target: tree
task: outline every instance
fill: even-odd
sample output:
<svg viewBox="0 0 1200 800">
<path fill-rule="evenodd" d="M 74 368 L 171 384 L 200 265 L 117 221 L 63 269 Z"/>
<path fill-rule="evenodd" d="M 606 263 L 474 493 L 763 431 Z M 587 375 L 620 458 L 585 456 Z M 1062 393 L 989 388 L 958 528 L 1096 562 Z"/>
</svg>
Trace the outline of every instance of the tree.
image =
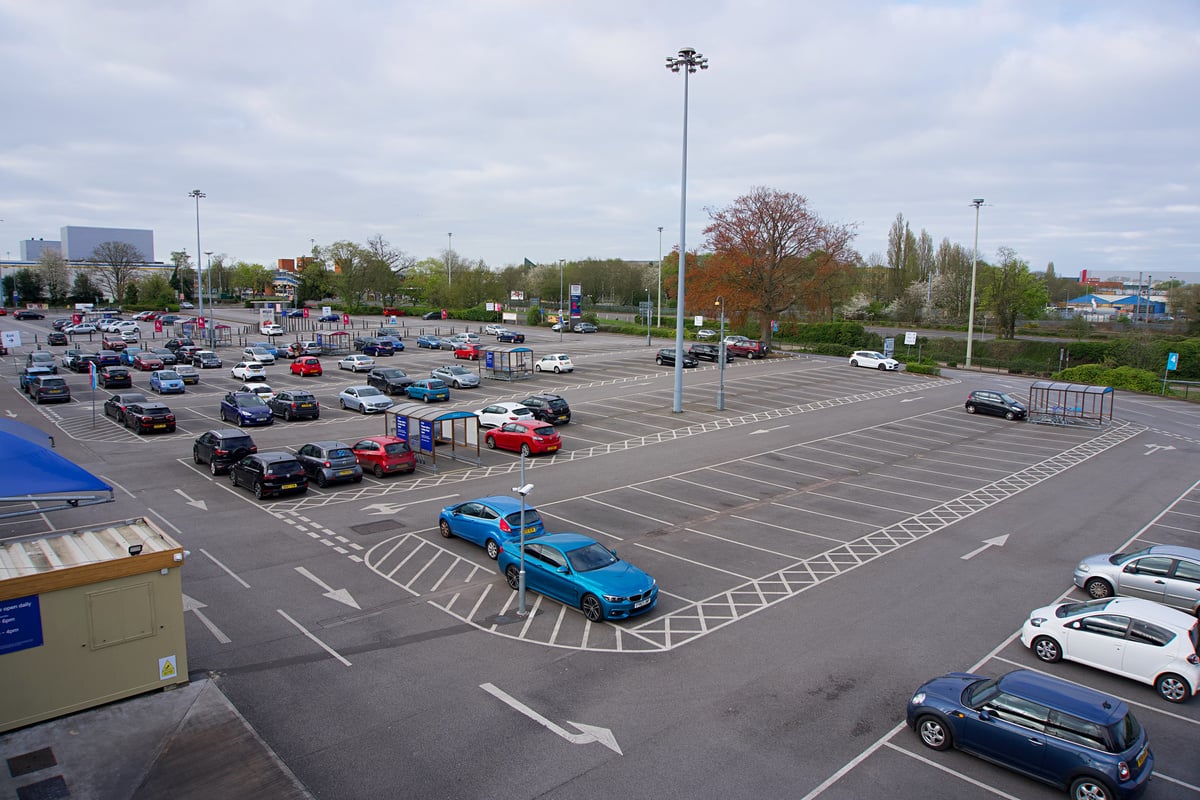
<svg viewBox="0 0 1200 800">
<path fill-rule="evenodd" d="M 712 221 L 705 229 L 706 243 L 713 254 L 692 273 L 698 296 L 710 310 L 717 295 L 723 296 L 728 308 L 755 313 L 763 341 L 770 341 L 772 320 L 787 309 L 829 302 L 819 295 L 833 274 L 851 272 L 859 257 L 850 245 L 854 236 L 853 227 L 832 224 L 820 219 L 809 207 L 806 197 L 758 186 L 726 208 L 708 212 Z"/>
<path fill-rule="evenodd" d="M 159 272 L 154 272 L 137 282 L 138 288 L 138 296 L 140 303 L 154 308 L 165 309 L 178 301 L 174 289 L 171 285 L 167 276 Z"/>
<path fill-rule="evenodd" d="M 176 292 L 178 298 L 181 294 L 183 299 L 190 301 L 194 300 L 196 274 L 191 265 L 191 260 L 187 251 L 173 251 L 170 257 L 174 267 L 169 282 Z"/>
<path fill-rule="evenodd" d="M 39 256 L 38 263 L 44 279 L 49 300 L 52 306 L 62 305 L 69 288 L 70 270 L 66 260 L 59 250 L 44 249 Z"/>
<path fill-rule="evenodd" d="M 1047 303 L 1046 289 L 1043 282 L 1030 273 L 1027 262 L 1020 260 L 1011 248 L 1001 247 L 998 252 L 999 265 L 988 269 L 988 273 L 981 296 L 983 306 L 996 315 L 999 334 L 1004 338 L 1015 338 L 1016 319 L 1020 316 L 1038 316 Z"/>
<path fill-rule="evenodd" d="M 323 264 L 316 261 L 311 261 L 304 266 L 299 275 L 299 284 L 297 288 L 297 302 L 318 301 L 330 296 L 332 291 L 332 277 Z"/>
<path fill-rule="evenodd" d="M 125 284 L 134 274 L 138 266 L 145 263 L 145 258 L 135 245 L 118 241 L 108 241 L 97 245 L 88 261 L 96 266 L 91 271 L 94 280 L 106 294 L 118 302 L 124 296 Z"/>
<path fill-rule="evenodd" d="M 68 302 L 75 303 L 99 303 L 102 291 L 94 284 L 88 271 L 79 271 L 75 276 L 71 292 L 67 298 Z"/>
<path fill-rule="evenodd" d="M 15 278 L 15 289 L 21 301 L 43 301 L 43 275 L 38 271 L 26 268 L 18 271 Z"/>
</svg>

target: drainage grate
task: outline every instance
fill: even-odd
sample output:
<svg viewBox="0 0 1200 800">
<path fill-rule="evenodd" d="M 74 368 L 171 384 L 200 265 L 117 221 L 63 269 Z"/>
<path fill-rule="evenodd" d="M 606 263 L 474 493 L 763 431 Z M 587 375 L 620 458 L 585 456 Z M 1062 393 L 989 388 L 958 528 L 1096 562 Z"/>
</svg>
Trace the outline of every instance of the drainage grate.
<svg viewBox="0 0 1200 800">
<path fill-rule="evenodd" d="M 360 535 L 366 536 L 393 530 L 403 529 L 405 525 L 399 521 L 387 520 L 377 522 L 361 524 L 361 525 L 350 526 L 350 530 Z"/>
<path fill-rule="evenodd" d="M 17 800 L 62 800 L 70 797 L 70 792 L 62 775 L 17 788 Z"/>
<path fill-rule="evenodd" d="M 58 764 L 51 748 L 44 748 L 10 758 L 7 761 L 9 772 L 12 777 L 17 777 L 51 767 Z"/>
</svg>

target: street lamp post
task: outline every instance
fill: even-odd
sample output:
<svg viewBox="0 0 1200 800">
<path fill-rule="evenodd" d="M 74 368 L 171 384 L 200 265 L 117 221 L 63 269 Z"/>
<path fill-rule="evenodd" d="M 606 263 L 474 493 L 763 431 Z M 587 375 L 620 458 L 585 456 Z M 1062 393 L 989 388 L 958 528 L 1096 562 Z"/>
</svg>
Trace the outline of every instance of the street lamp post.
<svg viewBox="0 0 1200 800">
<path fill-rule="evenodd" d="M 521 459 L 521 485 L 513 489 L 520 497 L 519 567 L 518 594 L 519 605 L 518 610 L 518 615 L 523 617 L 527 615 L 526 602 L 526 590 L 525 547 L 525 518 L 526 498 L 533 488 L 533 484 L 524 483 L 525 456 L 522 452 Z"/>
<path fill-rule="evenodd" d="M 976 213 L 974 242 L 969 303 L 968 337 L 967 339 L 964 366 L 969 369 L 972 364 L 972 352 L 975 310 L 976 286 L 976 278 L 978 254 L 979 209 L 984 204 L 985 200 L 980 198 L 972 200 L 972 204 L 975 208 Z"/>
<path fill-rule="evenodd" d="M 452 249 L 452 232 L 448 233 L 447 265 L 448 285 L 452 285 L 451 259 Z"/>
<path fill-rule="evenodd" d="M 685 305 L 686 216 L 687 140 L 688 116 L 688 76 L 698 70 L 707 70 L 709 61 L 693 48 L 684 48 L 679 51 L 677 56 L 667 56 L 665 66 L 674 73 L 682 71 L 684 75 L 684 105 L 682 147 L 680 249 L 678 273 L 675 349 L 676 355 L 675 360 L 673 402 L 673 413 L 682 413 L 684 309 Z"/>
<path fill-rule="evenodd" d="M 563 272 L 565 261 L 565 259 L 560 259 L 560 301 L 559 306 L 558 321 L 560 337 L 560 344 L 563 340 L 563 332 L 565 325 L 563 314 Z"/>
<path fill-rule="evenodd" d="M 198 189 L 194 189 L 187 196 L 194 198 L 195 202 L 196 227 L 197 243 L 197 293 L 200 297 L 198 316 L 203 318 L 204 310 L 202 291 L 202 285 L 200 281 L 200 271 L 202 267 L 200 256 L 201 255 L 199 205 L 199 199 L 206 197 L 205 193 Z"/>
<path fill-rule="evenodd" d="M 201 282 L 202 286 L 202 291 L 207 294 L 210 301 L 209 308 L 209 317 L 213 316 L 211 297 L 211 257 L 214 251 L 205 251 L 207 262 L 204 278 Z M 206 319 L 206 325 L 205 332 L 200 336 L 204 338 L 204 333 L 211 331 L 215 334 L 214 323 L 212 319 Z M 215 336 L 211 335 L 207 338 L 215 338 Z"/>
<path fill-rule="evenodd" d="M 725 330 L 725 302 L 723 296 L 718 296 L 715 304 L 720 306 L 720 337 L 719 352 L 718 356 L 719 360 L 719 386 L 717 396 L 717 410 L 723 411 L 725 407 L 724 378 L 726 355 L 726 348 L 724 332 Z"/>
<path fill-rule="evenodd" d="M 657 311 L 657 326 L 661 328 L 662 288 L 662 240 L 663 226 L 658 226 L 659 239 L 658 258 L 658 283 L 657 300 L 658 304 Z"/>
<path fill-rule="evenodd" d="M 652 344 L 651 331 L 651 325 L 653 317 L 651 310 L 651 304 L 650 306 L 651 296 L 649 290 L 647 290 L 646 312 L 647 332 L 647 345 L 649 348 Z"/>
</svg>

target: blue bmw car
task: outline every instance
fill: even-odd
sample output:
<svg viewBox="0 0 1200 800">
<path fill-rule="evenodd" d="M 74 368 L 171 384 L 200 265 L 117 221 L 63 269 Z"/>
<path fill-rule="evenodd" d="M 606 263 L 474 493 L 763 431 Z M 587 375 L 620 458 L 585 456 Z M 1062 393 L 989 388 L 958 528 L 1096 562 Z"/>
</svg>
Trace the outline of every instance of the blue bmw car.
<svg viewBox="0 0 1200 800">
<path fill-rule="evenodd" d="M 417 337 L 417 348 L 441 349 L 442 339 L 438 336 L 430 334 L 424 334 Z"/>
<path fill-rule="evenodd" d="M 149 379 L 150 389 L 161 394 L 185 393 L 185 385 L 181 376 L 173 370 L 158 370 L 152 372 Z"/>
<path fill-rule="evenodd" d="M 442 537 L 456 536 L 485 548 L 489 557 L 495 560 L 503 544 L 520 539 L 521 512 L 519 500 L 508 496 L 500 495 L 479 498 L 443 508 L 439 516 L 439 529 Z M 540 515 L 535 508 L 525 505 L 525 538 L 540 537 L 546 533 Z"/>
<path fill-rule="evenodd" d="M 618 558 L 616 553 L 590 538 L 576 533 L 557 533 L 544 536 L 525 544 L 526 588 L 581 610 L 587 619 L 594 622 L 611 619 L 623 619 L 649 611 L 656 605 L 659 587 L 653 578 L 635 566 Z M 521 558 L 518 545 L 510 544 L 501 548 L 496 564 L 512 589 L 518 589 Z"/>
</svg>

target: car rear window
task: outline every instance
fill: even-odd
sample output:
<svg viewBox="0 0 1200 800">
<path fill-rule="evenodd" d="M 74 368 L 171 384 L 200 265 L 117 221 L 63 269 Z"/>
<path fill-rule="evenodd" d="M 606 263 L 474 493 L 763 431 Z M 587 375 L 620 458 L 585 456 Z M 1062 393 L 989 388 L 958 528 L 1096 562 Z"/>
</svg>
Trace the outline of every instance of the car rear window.
<svg viewBox="0 0 1200 800">
<path fill-rule="evenodd" d="M 296 402 L 313 402 L 315 398 L 312 394 L 296 392 L 292 393 L 292 400 Z"/>
<path fill-rule="evenodd" d="M 555 433 L 555 429 L 551 426 L 542 426 L 534 429 L 534 432 L 539 435 L 546 436 L 553 436 Z"/>
<path fill-rule="evenodd" d="M 565 400 L 560 398 L 556 399 L 551 399 L 549 402 L 549 408 L 556 410 L 560 410 L 566 408 L 568 404 L 567 404 Z"/>
<path fill-rule="evenodd" d="M 350 458 L 354 457 L 352 451 L 347 448 L 338 448 L 331 450 L 328 454 L 330 458 Z"/>
<path fill-rule="evenodd" d="M 388 455 L 397 455 L 411 452 L 407 442 L 396 442 L 385 445 L 384 450 Z M 527 509 L 526 515 L 528 518 L 529 512 Z"/>
<path fill-rule="evenodd" d="M 1139 739 L 1143 729 L 1132 713 L 1127 713 L 1122 719 L 1109 726 L 1114 752 L 1122 752 L 1133 746 Z"/>
<path fill-rule="evenodd" d="M 223 438 L 219 440 L 221 446 L 226 449 L 230 450 L 247 449 L 254 447 L 252 439 L 248 436 L 242 436 L 240 437 L 233 437 Z"/>
<path fill-rule="evenodd" d="M 278 462 L 267 465 L 266 474 L 277 476 L 288 476 L 300 474 L 304 471 L 298 461 L 286 461 Z"/>
<path fill-rule="evenodd" d="M 532 508 L 525 508 L 525 525 L 527 526 L 536 524 L 542 521 L 538 512 Z M 505 517 L 506 522 L 515 530 L 519 530 L 521 522 L 521 513 L 518 511 L 511 513 Z"/>
<path fill-rule="evenodd" d="M 44 387 L 61 387 L 66 385 L 65 379 L 61 378 L 45 377 L 41 379 L 41 385 Z"/>
</svg>

